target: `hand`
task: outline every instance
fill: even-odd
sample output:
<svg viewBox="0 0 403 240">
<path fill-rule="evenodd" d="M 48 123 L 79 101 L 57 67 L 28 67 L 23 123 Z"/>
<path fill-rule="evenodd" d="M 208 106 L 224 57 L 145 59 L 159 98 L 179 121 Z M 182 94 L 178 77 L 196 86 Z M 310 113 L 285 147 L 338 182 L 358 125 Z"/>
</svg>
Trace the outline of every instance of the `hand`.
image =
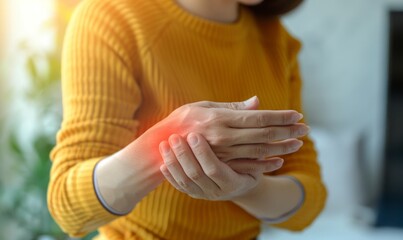
<svg viewBox="0 0 403 240">
<path fill-rule="evenodd" d="M 283 110 L 279 111 L 265 110 L 252 110 L 257 108 L 259 103 L 256 96 L 244 102 L 223 103 L 209 102 L 206 101 L 187 104 L 175 110 L 166 118 L 150 129 L 152 137 L 159 143 L 175 133 L 185 137 L 191 132 L 198 133 L 204 136 L 218 158 L 223 161 L 229 161 L 235 159 L 264 159 L 269 157 L 287 154 L 297 151 L 302 145 L 302 142 L 294 138 L 305 136 L 308 133 L 309 129 L 305 124 L 297 123 L 303 116 L 294 110 Z"/>
<path fill-rule="evenodd" d="M 276 170 L 282 166 L 283 160 L 279 158 L 275 158 L 263 161 L 253 161 L 261 163 L 258 165 L 250 165 L 255 167 L 248 170 L 252 173 L 238 173 L 231 168 L 246 167 L 248 166 L 246 162 L 239 164 L 237 159 L 232 161 L 232 166 L 219 160 L 214 153 L 205 139 L 200 134 L 194 133 L 190 133 L 187 137 L 187 143 L 181 136 L 174 134 L 169 137 L 169 144 L 166 140 L 160 143 L 160 152 L 164 162 L 160 169 L 165 178 L 178 190 L 187 194 L 194 198 L 213 200 L 230 200 L 245 194 L 256 186 L 261 178 L 263 172 L 268 172 Z M 246 160 L 250 162 L 254 160 Z"/>
</svg>

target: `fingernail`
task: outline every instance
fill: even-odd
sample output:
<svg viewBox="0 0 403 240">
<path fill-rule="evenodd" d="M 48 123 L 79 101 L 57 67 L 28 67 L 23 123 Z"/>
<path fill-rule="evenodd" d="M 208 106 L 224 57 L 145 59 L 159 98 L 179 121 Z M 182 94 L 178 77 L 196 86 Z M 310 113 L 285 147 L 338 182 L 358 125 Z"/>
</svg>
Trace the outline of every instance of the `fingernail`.
<svg viewBox="0 0 403 240">
<path fill-rule="evenodd" d="M 295 122 L 297 122 L 303 118 L 303 114 L 299 113 L 297 113 L 293 115 L 292 120 Z"/>
<path fill-rule="evenodd" d="M 249 107 L 252 106 L 252 105 L 254 102 L 256 98 L 256 96 L 254 96 L 250 98 L 249 99 L 244 101 L 243 103 L 245 104 L 245 107 Z"/>
<path fill-rule="evenodd" d="M 305 126 L 305 127 L 298 130 L 299 135 L 305 135 L 309 133 L 310 129 L 308 126 Z"/>
<path fill-rule="evenodd" d="M 191 133 L 189 134 L 187 139 L 189 144 L 192 146 L 196 146 L 198 142 L 198 138 L 195 134 Z"/>
<path fill-rule="evenodd" d="M 280 158 L 276 160 L 275 161 L 274 166 L 278 168 L 279 168 L 283 165 L 284 161 L 284 160 Z"/>
<path fill-rule="evenodd" d="M 169 139 L 170 144 L 172 147 L 176 147 L 180 145 L 180 140 L 178 135 L 171 135 L 171 137 Z"/>
<path fill-rule="evenodd" d="M 165 142 L 161 142 L 159 146 L 160 150 L 161 153 L 164 154 L 168 154 L 170 150 L 169 144 L 168 143 L 164 141 Z"/>
<path fill-rule="evenodd" d="M 302 148 L 303 143 L 304 142 L 300 140 L 296 140 L 298 141 L 292 145 L 294 146 L 292 147 L 294 150 L 298 150 L 301 146 Z"/>
</svg>

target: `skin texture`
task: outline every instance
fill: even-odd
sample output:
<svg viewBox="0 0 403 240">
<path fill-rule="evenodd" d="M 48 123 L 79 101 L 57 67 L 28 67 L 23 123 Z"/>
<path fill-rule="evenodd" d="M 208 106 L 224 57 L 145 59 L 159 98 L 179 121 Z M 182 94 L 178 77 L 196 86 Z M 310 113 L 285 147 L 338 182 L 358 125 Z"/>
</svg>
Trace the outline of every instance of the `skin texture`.
<svg viewBox="0 0 403 240">
<path fill-rule="evenodd" d="M 282 166 L 283 162 L 282 158 L 275 158 L 265 161 L 272 163 L 264 168 L 255 167 L 250 168 L 250 172 L 237 172 L 230 163 L 224 163 L 217 158 L 207 142 L 200 134 L 190 133 L 186 140 L 178 135 L 172 135 L 169 139 L 169 143 L 164 141 L 160 145 L 160 151 L 165 163 L 159 168 L 167 180 L 178 190 L 185 193 L 194 198 L 217 201 L 230 200 L 242 207 L 247 211 L 259 218 L 266 218 L 275 219 L 288 212 L 295 207 L 301 197 L 302 191 L 290 179 L 278 177 L 272 177 L 264 176 L 262 173 L 276 170 Z M 238 159 L 233 161 L 237 163 Z M 245 167 L 248 166 L 246 162 Z"/>
<path fill-rule="evenodd" d="M 230 154 L 225 155 L 221 162 L 226 162 L 237 172 L 249 174 L 259 174 L 273 170 L 273 164 L 276 165 L 276 160 L 256 161 L 256 159 L 269 158 L 274 155 L 281 155 L 297 151 L 301 145 L 300 141 L 292 137 L 304 136 L 309 130 L 306 125 L 296 123 L 301 119 L 302 115 L 292 110 L 278 111 L 256 110 L 259 100 L 255 97 L 246 102 L 230 103 L 200 102 L 185 105 L 176 110 L 166 118 L 152 127 L 126 147 L 115 154 L 100 161 L 97 166 L 96 170 L 97 181 L 101 195 L 109 207 L 121 213 L 129 213 L 139 201 L 158 186 L 165 179 L 160 170 L 160 166 L 164 163 L 158 150 L 160 143 L 168 140 L 172 134 L 185 138 L 191 133 L 199 134 L 204 138 L 211 148 L 215 155 L 237 149 Z M 239 137 L 232 139 L 217 137 L 226 135 Z M 270 145 L 274 141 L 280 139 L 287 139 L 286 141 Z M 244 144 L 239 145 L 240 138 Z M 214 115 L 214 121 L 210 120 Z M 274 146 L 272 151 L 270 146 Z M 237 159 L 237 162 L 231 161 Z"/>
<path fill-rule="evenodd" d="M 160 151 L 165 163 L 160 167 L 161 171 L 168 181 L 178 190 L 186 193 L 195 198 L 210 200 L 230 200 L 247 192 L 256 186 L 258 182 L 263 175 L 261 173 L 265 171 L 270 172 L 282 167 L 283 160 L 279 158 L 272 158 L 272 165 L 265 169 L 258 169 L 249 173 L 240 173 L 232 169 L 229 164 L 224 163 L 217 158 L 207 142 L 201 135 L 192 133 L 187 136 L 187 141 L 178 135 L 175 134 L 169 137 L 169 143 L 165 141 L 160 144 Z M 238 160 L 234 160 L 235 164 Z"/>
<path fill-rule="evenodd" d="M 167 126 L 170 126 L 170 132 L 175 133 L 186 137 L 188 133 L 193 132 L 203 134 L 219 158 L 224 161 L 241 158 L 261 159 L 281 154 L 291 153 L 293 148 L 301 146 L 302 142 L 296 139 L 307 134 L 309 129 L 305 124 L 297 123 L 302 117 L 299 113 L 292 111 L 249 110 L 237 109 L 237 105 L 226 107 L 224 104 L 200 102 L 194 104 L 186 105 L 176 110 L 165 120 L 158 124 L 163 129 L 168 129 Z M 169 132 L 162 130 L 165 140 L 169 137 Z M 252 99 L 254 102 L 258 99 Z"/>
</svg>

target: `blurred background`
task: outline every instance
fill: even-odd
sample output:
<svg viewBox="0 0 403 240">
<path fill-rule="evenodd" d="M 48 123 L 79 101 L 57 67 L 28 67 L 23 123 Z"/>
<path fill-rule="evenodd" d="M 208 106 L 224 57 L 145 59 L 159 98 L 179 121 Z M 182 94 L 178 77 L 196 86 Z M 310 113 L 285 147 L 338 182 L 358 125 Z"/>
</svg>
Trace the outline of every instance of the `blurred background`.
<svg viewBox="0 0 403 240">
<path fill-rule="evenodd" d="M 383 239 L 388 240 L 403 239 L 403 132 L 403 0 L 307 0 L 298 10 L 284 17 L 284 22 L 292 34 L 304 42 L 300 58 L 304 80 L 304 100 L 306 116 L 313 130 L 311 136 L 316 143 L 325 182 L 328 187 L 329 197 L 326 209 L 312 226 L 302 233 L 291 233 L 265 226 L 260 239 Z M 46 204 L 46 191 L 50 166 L 48 154 L 55 141 L 55 135 L 61 123 L 60 66 L 60 52 L 64 31 L 73 10 L 80 0 L 0 0 L 0 239 L 67 239 L 49 215 Z"/>
</svg>

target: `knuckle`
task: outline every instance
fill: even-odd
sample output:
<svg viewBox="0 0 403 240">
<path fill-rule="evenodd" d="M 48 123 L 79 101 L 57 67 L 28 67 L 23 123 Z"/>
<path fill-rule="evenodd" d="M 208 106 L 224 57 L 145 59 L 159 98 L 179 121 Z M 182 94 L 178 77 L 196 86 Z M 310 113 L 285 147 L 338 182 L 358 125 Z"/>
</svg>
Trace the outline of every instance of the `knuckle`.
<svg viewBox="0 0 403 240">
<path fill-rule="evenodd" d="M 205 121 L 209 126 L 210 124 L 212 129 L 217 129 L 217 127 L 227 126 L 229 122 L 231 122 L 234 115 L 232 109 L 224 108 L 215 108 L 213 109 L 208 109 L 209 112 L 206 114 L 207 116 Z"/>
<path fill-rule="evenodd" d="M 194 154 L 194 156 L 201 156 L 205 155 L 207 149 L 205 148 L 207 147 L 201 144 L 197 144 L 197 145 L 192 147 L 192 150 Z M 198 157 L 195 158 L 199 159 Z"/>
<path fill-rule="evenodd" d="M 181 111 L 185 112 L 189 112 L 194 106 L 190 104 L 186 104 L 180 107 Z"/>
<path fill-rule="evenodd" d="M 265 128 L 263 132 L 264 134 L 264 138 L 268 140 L 269 141 L 274 141 L 276 138 L 276 132 L 274 128 L 268 127 L 269 128 Z"/>
<path fill-rule="evenodd" d="M 239 170 L 240 172 L 248 174 L 254 171 L 254 167 L 252 166 L 245 166 L 240 169 Z"/>
<path fill-rule="evenodd" d="M 217 158 L 218 158 L 222 161 L 227 161 L 231 158 L 231 154 L 230 153 L 225 151 L 221 151 L 219 152 L 215 151 L 216 153 Z"/>
<path fill-rule="evenodd" d="M 215 126 L 225 124 L 227 120 L 228 112 L 228 110 L 226 109 L 212 109 L 209 113 L 209 118 L 208 116 L 207 122 L 211 125 Z"/>
<path fill-rule="evenodd" d="M 218 111 L 215 109 L 208 109 L 208 111 L 205 116 L 203 120 L 201 121 L 206 129 L 213 129 L 215 128 L 222 123 L 223 123 L 224 119 L 223 114 Z"/>
<path fill-rule="evenodd" d="M 293 127 L 290 127 L 289 130 L 289 137 L 291 138 L 298 135 L 298 131 L 297 128 Z"/>
<path fill-rule="evenodd" d="M 267 115 L 263 114 L 259 114 L 257 117 L 257 126 L 260 127 L 264 127 L 268 125 L 269 125 L 270 121 L 270 117 Z"/>
<path fill-rule="evenodd" d="M 257 156 L 258 158 L 267 156 L 269 151 L 267 147 L 268 146 L 262 145 L 257 145 L 255 149 L 256 158 Z"/>
<path fill-rule="evenodd" d="M 281 148 L 281 150 L 283 154 L 288 153 L 289 153 L 291 148 L 290 148 L 289 144 L 283 144 Z"/>
<path fill-rule="evenodd" d="M 220 172 L 218 168 L 216 167 L 210 167 L 210 168 L 206 170 L 206 175 L 210 177 L 215 178 L 219 176 L 220 174 Z"/>
<path fill-rule="evenodd" d="M 210 199 L 213 200 L 219 200 L 221 197 L 221 192 L 216 190 L 212 190 L 214 191 L 211 191 L 209 195 L 210 195 Z"/>
<path fill-rule="evenodd" d="M 183 189 L 189 189 L 191 181 L 189 180 L 191 179 L 182 179 L 178 181 L 178 185 Z"/>
<path fill-rule="evenodd" d="M 182 148 L 176 148 L 175 150 L 175 154 L 177 158 L 185 158 L 187 154 L 186 150 Z"/>
<path fill-rule="evenodd" d="M 164 159 L 164 161 L 165 165 L 169 168 L 170 167 L 175 167 L 177 163 L 178 162 L 170 158 L 167 159 Z"/>
<path fill-rule="evenodd" d="M 227 102 L 227 106 L 229 109 L 236 110 L 240 110 L 241 108 L 239 103 L 237 102 L 229 102 L 228 104 Z"/>
<path fill-rule="evenodd" d="M 188 173 L 188 177 L 194 181 L 196 181 L 200 180 L 203 176 L 202 172 L 199 170 L 194 170 L 196 171 L 192 171 Z"/>
<path fill-rule="evenodd" d="M 209 120 L 214 120 L 218 119 L 220 114 L 219 113 L 219 112 L 214 109 L 209 109 L 209 114 L 208 112 Z"/>
<path fill-rule="evenodd" d="M 223 134 L 216 134 L 218 133 L 214 134 L 212 138 L 211 139 L 210 144 L 216 146 L 222 146 L 231 141 L 231 137 L 227 136 Z"/>
<path fill-rule="evenodd" d="M 195 102 L 197 103 L 192 105 L 206 106 L 210 106 L 211 104 L 211 102 L 204 100 L 203 101 Z"/>
<path fill-rule="evenodd" d="M 205 199 L 203 197 L 197 194 L 193 193 L 188 193 L 189 196 L 195 199 Z"/>
<path fill-rule="evenodd" d="M 176 183 L 176 184 L 171 183 L 171 184 L 175 189 L 179 191 L 184 192 L 184 189 L 181 188 L 177 182 Z"/>
</svg>

